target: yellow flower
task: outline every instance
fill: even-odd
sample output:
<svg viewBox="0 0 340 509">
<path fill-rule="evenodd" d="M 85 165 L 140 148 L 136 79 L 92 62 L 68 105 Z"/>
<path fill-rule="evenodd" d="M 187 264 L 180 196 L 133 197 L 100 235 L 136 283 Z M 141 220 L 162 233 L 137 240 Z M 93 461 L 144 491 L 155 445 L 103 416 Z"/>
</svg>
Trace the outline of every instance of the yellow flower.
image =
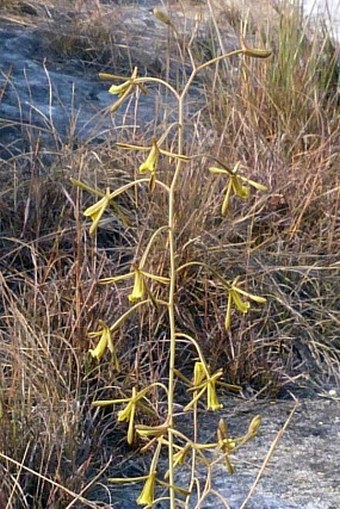
<svg viewBox="0 0 340 509">
<path fill-rule="evenodd" d="M 207 383 L 207 409 L 210 410 L 215 411 L 220 410 L 223 406 L 219 401 L 217 396 L 216 389 L 216 380 L 210 379 L 209 379 Z"/>
<path fill-rule="evenodd" d="M 93 358 L 96 358 L 99 362 L 104 355 L 107 348 L 108 348 L 112 354 L 115 354 L 115 349 L 112 341 L 110 328 L 109 328 L 104 321 L 100 321 L 101 329 L 98 331 L 89 333 L 89 337 L 95 337 L 100 336 L 100 339 L 95 349 L 89 349 L 89 352 Z"/>
<path fill-rule="evenodd" d="M 134 271 L 124 275 L 110 277 L 99 280 L 100 283 L 105 284 L 113 283 L 121 281 L 129 278 L 134 276 L 134 284 L 133 289 L 131 293 L 128 297 L 129 301 L 132 303 L 142 300 L 146 292 L 150 294 L 146 283 L 144 278 L 148 278 L 157 282 L 164 284 L 169 284 L 169 278 L 148 273 L 138 267 L 134 267 Z"/>
<path fill-rule="evenodd" d="M 236 442 L 232 439 L 228 437 L 227 426 L 224 420 L 220 419 L 217 430 L 217 437 L 218 441 L 217 446 L 222 452 L 224 456 L 225 461 L 227 470 L 230 474 L 234 474 L 234 469 L 229 458 L 229 454 L 236 448 Z"/>
<path fill-rule="evenodd" d="M 118 414 L 117 420 L 120 422 L 128 422 L 127 442 L 130 446 L 134 440 L 134 424 L 135 414 L 137 406 L 140 406 L 143 410 L 152 411 L 141 401 L 145 396 L 150 387 L 145 388 L 138 392 L 137 392 L 135 387 L 132 388 L 132 393 L 130 398 L 117 399 L 111 400 L 101 400 L 95 401 L 91 404 L 96 407 L 101 406 L 107 406 L 113 404 L 127 403 L 124 409 L 120 410 Z"/>
<path fill-rule="evenodd" d="M 248 428 L 247 437 L 248 438 L 250 439 L 254 437 L 257 433 L 261 424 L 261 417 L 260 415 L 256 415 L 252 420 Z"/>
<path fill-rule="evenodd" d="M 130 79 L 119 85 L 113 85 L 109 88 L 108 92 L 112 94 L 113 95 L 117 95 L 119 98 L 132 88 L 133 84 L 133 80 Z"/>
<path fill-rule="evenodd" d="M 215 411 L 222 408 L 222 404 L 219 403 L 216 391 L 216 385 L 217 381 L 222 375 L 222 370 L 218 371 L 212 375 L 209 374 L 209 372 L 202 362 L 195 362 L 194 373 L 193 386 L 188 390 L 198 392 L 194 396 L 192 400 L 188 403 L 184 409 L 185 412 L 190 409 L 202 396 L 206 391 L 207 395 L 207 409 Z M 196 381 L 200 382 L 197 384 L 194 382 Z"/>
<path fill-rule="evenodd" d="M 138 505 L 146 505 L 144 506 L 152 505 L 154 501 L 155 495 L 155 486 L 157 471 L 152 471 L 154 472 L 150 472 L 145 483 L 142 491 L 136 501 Z"/>
<path fill-rule="evenodd" d="M 194 370 L 193 383 L 194 386 L 199 386 L 206 377 L 207 376 L 207 372 L 203 362 L 199 361 L 197 361 L 194 366 Z"/>
<path fill-rule="evenodd" d="M 259 183 L 245 177 L 238 175 L 238 171 L 242 163 L 237 162 L 232 170 L 225 169 L 213 167 L 209 168 L 210 173 L 215 174 L 221 174 L 226 175 L 229 179 L 229 181 L 225 192 L 225 196 L 223 201 L 222 206 L 221 212 L 223 216 L 227 213 L 231 196 L 236 195 L 242 199 L 246 200 L 249 196 L 249 189 L 248 184 L 258 190 L 267 191 L 267 187 Z"/>
<path fill-rule="evenodd" d="M 140 173 L 143 174 L 150 171 L 150 190 L 153 191 L 155 184 L 155 176 L 159 157 L 160 151 L 157 144 L 157 140 L 153 140 L 153 143 L 147 159 L 140 165 L 139 170 Z"/>
<path fill-rule="evenodd" d="M 136 82 L 138 69 L 135 67 L 131 77 L 119 85 L 112 85 L 109 90 L 109 93 L 119 96 L 118 97 L 117 101 L 112 105 L 110 109 L 112 113 L 118 110 L 121 105 L 133 90 L 135 86 L 139 86 Z M 115 79 L 120 77 L 106 73 L 100 73 L 99 76 L 103 79 Z M 141 84 L 140 87 L 144 93 L 144 88 Z"/>
<path fill-rule="evenodd" d="M 145 438 L 148 437 L 156 437 L 158 438 L 166 434 L 169 428 L 169 426 L 168 422 L 165 422 L 160 425 L 156 426 L 152 426 L 144 425 L 141 424 L 136 426 L 136 431 L 138 435 Z"/>
<path fill-rule="evenodd" d="M 132 292 L 128 297 L 129 301 L 132 303 L 136 302 L 143 299 L 145 291 L 145 286 L 142 272 L 137 268 L 135 268 L 134 273 L 134 286 Z"/>
<path fill-rule="evenodd" d="M 234 305 L 241 313 L 245 314 L 249 311 L 250 307 L 250 303 L 241 299 L 240 295 L 244 296 L 258 303 L 262 304 L 266 302 L 265 298 L 255 295 L 254 295 L 239 288 L 237 285 L 239 278 L 238 276 L 228 289 L 228 293 L 227 308 L 225 320 L 225 329 L 229 330 L 231 323 L 231 318 L 232 306 Z"/>
<path fill-rule="evenodd" d="M 92 221 L 92 224 L 90 228 L 90 234 L 95 233 L 99 225 L 100 220 L 109 204 L 111 199 L 111 194 L 108 188 L 107 189 L 105 195 L 97 202 L 91 206 L 86 209 L 83 214 L 87 217 L 90 217 Z"/>
</svg>

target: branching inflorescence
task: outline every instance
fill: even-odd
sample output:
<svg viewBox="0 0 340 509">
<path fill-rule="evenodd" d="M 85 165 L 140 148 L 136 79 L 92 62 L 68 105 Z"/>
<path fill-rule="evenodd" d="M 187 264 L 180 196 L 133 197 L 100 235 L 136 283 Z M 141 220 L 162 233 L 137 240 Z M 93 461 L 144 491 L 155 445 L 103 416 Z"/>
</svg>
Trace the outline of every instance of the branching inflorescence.
<svg viewBox="0 0 340 509">
<path fill-rule="evenodd" d="M 197 460 L 209 465 L 207 451 L 218 450 L 230 474 L 234 470 L 229 455 L 255 436 L 260 425 L 260 416 L 254 417 L 245 435 L 238 438 L 229 437 L 226 423 L 222 418 L 217 425 L 217 442 L 206 444 L 198 443 L 196 424 L 193 425 L 193 438 L 188 437 L 177 429 L 174 416 L 176 382 L 180 380 L 187 385 L 190 399 L 184 408 L 185 412 L 193 412 L 193 423 L 197 422 L 197 405 L 200 400 L 204 400 L 207 410 L 217 411 L 222 407 L 217 394 L 218 387 L 225 385 L 222 381 L 222 370 L 211 372 L 197 340 L 176 327 L 176 285 L 179 271 L 184 268 L 177 265 L 175 237 L 176 227 L 176 207 L 175 192 L 179 192 L 178 177 L 187 163 L 196 159 L 218 161 L 215 157 L 204 154 L 187 155 L 183 153 L 185 127 L 184 110 L 184 101 L 191 85 L 199 72 L 223 59 L 238 56 L 254 58 L 268 58 L 272 52 L 261 49 L 250 49 L 241 38 L 241 48 L 196 66 L 190 53 L 193 69 L 182 90 L 178 91 L 167 82 L 159 78 L 139 77 L 137 69 L 123 83 L 111 86 L 109 92 L 118 97 L 111 109 L 112 114 L 122 105 L 128 96 L 138 89 L 145 94 L 147 83 L 156 83 L 167 88 L 178 102 L 178 122 L 167 130 L 159 140 L 153 139 L 147 147 L 124 143 L 117 144 L 121 149 L 146 152 L 146 158 L 139 168 L 140 177 L 113 191 L 100 191 L 74 179 L 73 184 L 97 196 L 99 200 L 84 211 L 84 215 L 91 219 L 90 234 L 95 235 L 106 210 L 119 210 L 115 198 L 136 186 L 148 186 L 150 199 L 154 199 L 156 186 L 160 187 L 167 195 L 167 222 L 153 233 L 138 265 L 133 265 L 130 272 L 102 279 L 99 284 L 109 285 L 129 279 L 133 280 L 133 291 L 127 296 L 131 307 L 111 326 L 99 320 L 99 329 L 89 334 L 91 338 L 99 338 L 97 345 L 88 352 L 97 362 L 101 361 L 107 350 L 111 353 L 116 369 L 120 370 L 113 334 L 138 308 L 151 305 L 167 310 L 167 324 L 169 348 L 168 375 L 165 383 L 154 382 L 142 388 L 132 387 L 130 397 L 92 402 L 97 407 L 116 405 L 120 408 L 117 417 L 118 421 L 127 423 L 127 441 L 131 446 L 138 437 L 146 443 L 142 449 L 154 451 L 149 471 L 143 476 L 135 478 L 109 479 L 113 482 L 145 482 L 136 503 L 151 508 L 158 500 L 168 500 L 170 509 L 174 509 L 180 506 L 189 507 L 190 496 L 194 494 L 196 482 L 195 475 Z M 225 328 L 230 330 L 233 307 L 243 314 L 248 312 L 251 300 L 262 304 L 266 300 L 241 289 L 239 278 L 229 281 L 208 266 L 194 259 L 184 266 L 198 266 L 209 272 L 224 289 L 226 294 Z M 266 187 L 240 174 L 241 162 L 236 162 L 231 170 L 228 164 L 219 161 L 220 165 L 207 168 L 213 175 L 227 180 L 224 194 L 221 200 L 222 215 L 227 214 L 231 195 L 247 200 L 251 187 L 266 192 Z M 167 235 L 165 248 L 168 252 L 169 267 L 164 274 L 153 274 L 148 271 L 148 256 L 156 238 L 165 230 Z M 147 416 L 156 417 L 147 395 L 157 387 L 167 396 L 166 420 L 154 426 L 136 423 L 136 416 L 141 412 Z M 182 341 L 191 343 L 198 356 L 193 365 L 193 375 L 191 381 L 176 367 L 176 345 Z M 158 166 L 160 158 L 168 158 L 169 166 L 173 168 L 169 185 L 158 178 Z M 185 487 L 176 484 L 176 470 L 186 463 L 191 465 L 191 478 Z M 177 129 L 177 143 L 176 152 L 170 152 L 161 148 L 171 128 Z M 163 447 L 167 450 L 168 470 L 161 476 L 159 460 Z M 160 299 L 154 289 L 158 285 L 163 288 L 162 294 L 166 292 L 166 299 Z M 116 80 L 117 76 L 101 73 L 102 78 Z M 163 487 L 163 495 L 157 499 L 157 486 Z"/>
</svg>

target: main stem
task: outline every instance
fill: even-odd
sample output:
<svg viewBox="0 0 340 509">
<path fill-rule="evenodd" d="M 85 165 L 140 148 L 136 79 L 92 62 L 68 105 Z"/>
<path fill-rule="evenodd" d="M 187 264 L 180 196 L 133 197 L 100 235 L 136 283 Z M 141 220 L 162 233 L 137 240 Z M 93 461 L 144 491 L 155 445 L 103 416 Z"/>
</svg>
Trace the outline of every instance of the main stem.
<svg viewBox="0 0 340 509">
<path fill-rule="evenodd" d="M 170 509 L 176 509 L 175 500 L 175 492 L 173 456 L 174 452 L 173 435 L 174 395 L 175 360 L 176 360 L 176 340 L 175 307 L 176 275 L 175 248 L 175 192 L 177 180 L 183 163 L 182 159 L 177 159 L 177 163 L 169 191 L 169 205 L 168 216 L 169 238 L 170 274 L 170 280 L 168 310 L 169 319 L 170 339 L 169 377 L 168 386 L 168 424 L 169 424 L 168 437 L 169 485 Z M 197 67 L 194 67 L 190 76 L 187 81 L 183 90 L 180 95 L 168 84 L 166 85 L 178 100 L 178 153 L 183 154 L 184 107 L 184 101 L 187 93 L 197 73 L 209 66 L 225 58 L 242 53 L 242 50 L 236 50 L 215 58 Z M 160 82 L 157 78 L 154 81 Z"/>
<path fill-rule="evenodd" d="M 169 424 L 168 439 L 169 480 L 170 509 L 176 509 L 175 502 L 174 475 L 173 456 L 174 452 L 173 443 L 173 430 L 174 396 L 174 382 L 176 351 L 176 335 L 175 312 L 176 271 L 175 252 L 175 192 L 177 180 L 183 163 L 182 159 L 178 159 L 169 192 L 169 208 L 168 215 L 169 237 L 170 275 L 169 299 L 168 312 L 169 318 L 170 340 L 169 376 L 168 389 L 168 420 Z M 178 99 L 178 153 L 183 154 L 183 134 L 184 112 L 184 100 L 187 92 L 195 76 L 196 72 L 194 69 Z"/>
</svg>

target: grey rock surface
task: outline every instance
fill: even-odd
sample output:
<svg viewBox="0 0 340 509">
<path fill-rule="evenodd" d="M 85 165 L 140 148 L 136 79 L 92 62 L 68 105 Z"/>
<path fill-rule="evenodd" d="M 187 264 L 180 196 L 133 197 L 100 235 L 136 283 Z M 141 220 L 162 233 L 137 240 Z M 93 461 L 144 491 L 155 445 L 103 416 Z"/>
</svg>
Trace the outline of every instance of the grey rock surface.
<svg viewBox="0 0 340 509">
<path fill-rule="evenodd" d="M 246 506 L 247 509 L 340 509 L 339 471 L 340 457 L 340 400 L 335 398 L 327 398 L 327 393 L 312 399 L 302 399 L 263 473 L 253 494 Z M 225 401 L 222 412 L 212 413 L 202 412 L 199 418 L 199 426 L 200 442 L 210 443 L 215 441 L 218 420 L 223 417 L 228 424 L 230 437 L 236 437 L 245 433 L 252 418 L 257 414 L 262 415 L 262 423 L 258 436 L 240 449 L 232 457 L 236 472 L 232 475 L 228 474 L 222 462 L 214 468 L 212 487 L 225 499 L 228 505 L 224 505 L 218 497 L 210 495 L 199 501 L 193 499 L 189 509 L 221 509 L 227 507 L 231 509 L 240 509 L 254 481 L 273 442 L 285 423 L 295 404 L 295 401 L 251 402 L 234 399 Z M 101 500 L 113 507 L 125 509 L 134 509 L 138 507 L 135 500 L 141 490 L 141 484 L 114 485 L 107 483 L 107 491 L 99 488 L 91 495 L 97 500 Z M 113 462 L 106 475 L 117 477 L 144 475 L 148 470 L 149 458 L 137 455 L 120 467 Z M 177 417 L 177 427 L 184 433 L 190 434 L 189 419 L 182 414 Z M 178 476 L 177 482 L 184 487 L 188 476 L 188 470 L 184 470 Z M 204 480 L 205 470 L 200 468 L 200 478 Z M 158 508 L 167 509 L 167 504 L 158 504 Z M 163 464 L 164 471 L 167 465 Z"/>
<path fill-rule="evenodd" d="M 148 87 L 149 94 L 134 96 L 113 116 L 108 109 L 117 99 L 107 92 L 110 83 L 99 81 L 97 69 L 76 57 L 58 58 L 54 51 L 55 32 L 60 24 L 60 30 L 72 30 L 72 18 L 67 17 L 67 23 L 56 16 L 53 27 L 42 25 L 23 27 L 8 23 L 0 24 L 0 46 L 1 50 L 0 71 L 0 86 L 2 91 L 0 101 L 0 155 L 4 160 L 15 156 L 25 150 L 24 139 L 41 139 L 43 147 L 57 148 L 63 140 L 72 144 L 78 141 L 102 142 L 115 135 L 116 130 L 128 126 L 145 127 L 156 118 L 160 121 L 176 121 L 176 100 L 161 87 L 154 85 Z M 189 39 L 196 28 L 198 40 L 203 44 L 209 28 L 209 19 L 203 18 L 198 24 L 193 11 L 189 17 L 178 12 L 174 17 L 181 41 L 169 33 L 168 27 L 157 20 L 149 10 L 159 2 L 150 1 L 142 3 L 125 2 L 103 5 L 104 13 L 100 21 L 113 36 L 117 62 L 112 63 L 114 72 L 129 76 L 134 66 L 139 67 L 139 75 L 163 76 L 180 88 L 186 73 L 190 72 L 191 67 L 187 55 L 182 59 L 178 57 L 178 48 Z M 201 90 L 197 83 L 188 97 L 187 106 L 188 117 L 197 108 Z M 227 45 L 230 50 L 237 47 L 238 42 L 234 32 L 228 30 Z M 80 16 L 91 16 L 90 12 L 83 11 Z M 101 70 L 111 71 L 103 66 Z"/>
</svg>

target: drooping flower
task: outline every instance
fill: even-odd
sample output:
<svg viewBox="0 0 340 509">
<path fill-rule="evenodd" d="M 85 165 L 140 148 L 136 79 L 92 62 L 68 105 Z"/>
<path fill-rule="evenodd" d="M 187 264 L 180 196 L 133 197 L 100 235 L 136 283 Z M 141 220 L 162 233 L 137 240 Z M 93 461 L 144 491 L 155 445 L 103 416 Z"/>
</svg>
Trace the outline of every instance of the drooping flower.
<svg viewBox="0 0 340 509">
<path fill-rule="evenodd" d="M 90 233 L 91 235 L 95 233 L 99 225 L 100 220 L 110 203 L 112 192 L 111 194 L 108 187 L 104 196 L 97 202 L 91 206 L 86 209 L 83 214 L 87 217 L 90 217 L 92 221 L 92 224 L 90 228 Z"/>
<path fill-rule="evenodd" d="M 111 86 L 108 91 L 110 93 L 113 95 L 118 95 L 116 96 L 121 97 L 123 94 L 131 89 L 133 85 L 133 81 L 130 79 L 119 85 L 111 85 Z"/>
<path fill-rule="evenodd" d="M 153 471 L 154 472 L 150 472 L 147 478 L 141 493 L 140 494 L 135 502 L 139 505 L 151 506 L 153 504 L 155 497 L 155 487 L 157 472 Z"/>
<path fill-rule="evenodd" d="M 134 284 L 132 292 L 129 294 L 128 298 L 131 303 L 137 302 L 143 299 L 146 293 L 150 294 L 146 281 L 146 279 L 150 279 L 163 284 L 169 284 L 169 278 L 157 275 L 151 274 L 145 271 L 138 267 L 134 267 L 133 272 L 123 275 L 110 277 L 101 279 L 99 282 L 103 284 L 108 284 L 118 282 L 129 278 L 134 276 Z"/>
<path fill-rule="evenodd" d="M 201 398 L 204 393 L 207 393 L 206 403 L 207 409 L 215 411 L 223 408 L 218 399 L 216 391 L 216 384 L 218 380 L 223 374 L 222 370 L 219 370 L 211 376 L 207 368 L 201 361 L 196 361 L 194 368 L 194 377 L 192 387 L 188 390 L 196 392 L 193 398 L 186 406 L 183 411 L 186 411 L 193 407 L 196 402 Z M 198 384 L 195 383 L 197 380 Z"/>
<path fill-rule="evenodd" d="M 142 400 L 144 399 L 149 387 L 147 387 L 138 392 L 134 386 L 132 389 L 132 393 L 130 398 L 126 398 L 110 400 L 99 400 L 92 403 L 93 406 L 101 406 L 99 407 L 115 404 L 127 403 L 125 407 L 118 412 L 117 420 L 120 422 L 128 422 L 127 443 L 130 445 L 134 442 L 134 427 L 135 415 L 137 407 L 141 407 L 144 411 L 147 410 L 149 414 L 153 412 L 145 404 Z"/>
<path fill-rule="evenodd" d="M 147 158 L 140 166 L 139 168 L 139 172 L 143 174 L 149 172 L 153 175 L 156 171 L 158 161 L 160 152 L 157 144 L 157 140 L 153 140 L 151 149 Z"/>
<path fill-rule="evenodd" d="M 242 314 L 246 314 L 249 310 L 251 306 L 248 301 L 243 301 L 240 295 L 241 295 L 249 299 L 262 304 L 266 302 L 266 298 L 252 294 L 241 289 L 237 285 L 239 278 L 238 276 L 233 282 L 228 289 L 227 294 L 227 308 L 225 320 L 225 329 L 228 330 L 230 329 L 231 321 L 232 306 L 234 305 L 236 309 L 240 311 Z"/>
<path fill-rule="evenodd" d="M 98 331 L 89 333 L 89 337 L 96 337 L 101 336 L 97 345 L 94 349 L 88 349 L 91 356 L 99 361 L 101 360 L 105 353 L 107 348 L 109 349 L 111 353 L 115 356 L 115 348 L 112 340 L 111 333 L 110 329 L 104 321 L 99 321 L 101 327 Z"/>
<path fill-rule="evenodd" d="M 135 67 L 131 76 L 131 77 L 126 80 L 122 83 L 118 85 L 113 85 L 109 88 L 108 92 L 114 95 L 118 95 L 118 100 L 111 106 L 110 110 L 113 114 L 118 109 L 128 96 L 132 92 L 136 86 L 140 87 L 143 92 L 145 92 L 144 87 L 140 84 L 136 83 L 138 70 L 137 67 Z M 106 73 L 99 73 L 99 76 L 103 79 L 116 79 L 120 77 Z"/>
<path fill-rule="evenodd" d="M 128 297 L 128 300 L 132 303 L 136 302 L 143 299 L 145 292 L 145 286 L 142 272 L 137 268 L 135 268 L 134 273 L 134 286 L 132 292 Z"/>
<path fill-rule="evenodd" d="M 235 164 L 233 169 L 228 171 L 227 169 L 213 167 L 209 168 L 210 173 L 215 174 L 219 174 L 226 175 L 229 180 L 227 185 L 223 202 L 221 212 L 223 216 L 227 213 L 231 196 L 236 195 L 242 199 L 246 200 L 249 196 L 249 185 L 260 191 L 267 191 L 267 187 L 259 183 L 238 174 L 239 169 L 241 165 L 240 161 Z"/>
<path fill-rule="evenodd" d="M 236 447 L 236 443 L 233 439 L 228 437 L 227 426 L 223 418 L 221 418 L 218 424 L 217 433 L 217 440 L 218 438 L 217 446 L 221 451 L 223 453 L 226 466 L 227 470 L 230 474 L 234 474 L 234 468 L 230 460 L 229 455 Z"/>
</svg>

